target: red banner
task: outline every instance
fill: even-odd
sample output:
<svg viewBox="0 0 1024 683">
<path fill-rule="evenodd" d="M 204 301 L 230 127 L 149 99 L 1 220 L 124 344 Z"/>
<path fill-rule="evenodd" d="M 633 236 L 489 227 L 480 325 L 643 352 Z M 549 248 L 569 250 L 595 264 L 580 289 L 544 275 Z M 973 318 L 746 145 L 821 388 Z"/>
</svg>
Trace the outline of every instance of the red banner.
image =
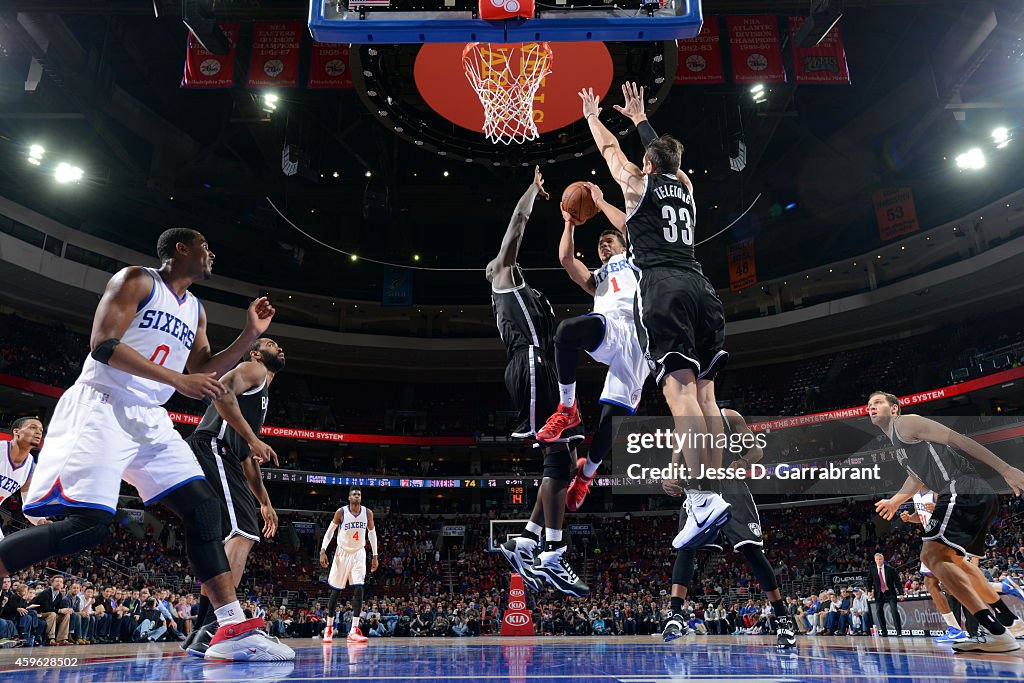
<svg viewBox="0 0 1024 683">
<path fill-rule="evenodd" d="M 326 88 L 352 88 L 353 84 L 350 68 L 350 47 L 346 44 L 321 43 L 314 41 L 312 46 L 311 61 L 308 87 L 313 89 Z"/>
<path fill-rule="evenodd" d="M 261 21 L 254 24 L 252 38 L 252 49 L 249 68 L 248 87 L 253 88 L 276 87 L 287 88 L 296 86 L 302 34 L 305 28 L 302 22 L 275 22 Z"/>
<path fill-rule="evenodd" d="M 717 84 L 725 82 L 723 63 L 720 50 L 720 31 L 717 17 L 705 17 L 700 33 L 691 39 L 677 41 L 678 49 L 678 64 L 674 84 Z"/>
<path fill-rule="evenodd" d="M 239 30 L 239 22 L 218 22 L 219 26 L 230 42 L 231 50 L 227 55 L 217 55 L 206 51 L 190 32 L 189 35 L 184 73 L 181 86 L 187 88 L 229 88 L 234 86 L 234 66 Z"/>
<path fill-rule="evenodd" d="M 798 48 L 793 40 L 794 78 L 796 83 L 833 83 L 850 84 L 850 77 L 844 48 L 838 22 L 814 48 Z M 791 36 L 795 36 L 807 18 L 798 16 L 789 16 L 789 24 Z"/>
<path fill-rule="evenodd" d="M 785 82 L 786 76 L 781 54 L 779 34 L 776 17 L 772 15 L 760 15 L 756 16 L 727 16 L 727 23 L 733 67 L 733 80 L 737 83 Z"/>
<path fill-rule="evenodd" d="M 876 218 L 881 238 L 885 240 L 893 239 L 898 236 L 919 231 L 920 227 L 911 188 L 899 188 L 891 190 L 878 190 L 873 193 L 873 202 L 876 214 Z"/>
<path fill-rule="evenodd" d="M 753 285 L 757 282 L 754 243 L 752 238 L 728 245 L 728 259 L 731 291 L 739 291 Z"/>
</svg>

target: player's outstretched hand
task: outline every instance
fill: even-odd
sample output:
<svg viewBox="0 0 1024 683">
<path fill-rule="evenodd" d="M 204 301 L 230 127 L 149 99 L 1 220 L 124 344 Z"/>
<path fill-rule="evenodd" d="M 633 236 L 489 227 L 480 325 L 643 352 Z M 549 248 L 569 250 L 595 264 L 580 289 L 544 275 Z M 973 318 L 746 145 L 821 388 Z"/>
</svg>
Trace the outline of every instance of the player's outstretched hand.
<svg viewBox="0 0 1024 683">
<path fill-rule="evenodd" d="M 1009 467 L 1002 475 L 1013 491 L 1014 495 L 1020 496 L 1024 490 L 1024 472 L 1017 468 L 1013 467 Z"/>
<path fill-rule="evenodd" d="M 271 504 L 261 505 L 261 514 L 265 522 L 262 533 L 265 538 L 273 538 L 276 534 L 278 523 L 278 519 L 276 511 Z"/>
<path fill-rule="evenodd" d="M 673 497 L 678 497 L 683 495 L 683 490 L 678 480 L 668 479 L 663 479 L 661 483 L 664 491 L 669 495 Z"/>
<path fill-rule="evenodd" d="M 173 386 L 180 393 L 190 398 L 201 400 L 205 398 L 216 400 L 220 398 L 228 391 L 226 386 L 214 378 L 216 373 L 181 374 Z"/>
<path fill-rule="evenodd" d="M 255 299 L 249 306 L 247 313 L 247 320 L 246 325 L 247 329 L 261 335 L 267 330 L 276 311 L 266 296 Z"/>
<path fill-rule="evenodd" d="M 326 568 L 328 565 L 328 557 L 325 551 L 320 551 L 320 563 L 321 567 Z"/>
<path fill-rule="evenodd" d="M 543 182 L 544 182 L 539 165 L 535 165 L 535 172 L 533 184 L 538 188 L 538 194 L 546 200 L 550 199 L 549 193 L 544 189 Z"/>
<path fill-rule="evenodd" d="M 892 520 L 899 508 L 899 504 L 894 502 L 892 499 L 883 499 L 875 503 L 875 510 L 883 519 Z"/>
<path fill-rule="evenodd" d="M 644 87 L 638 87 L 635 82 L 624 82 L 622 88 L 624 99 L 624 106 L 614 105 L 613 108 L 626 118 L 629 118 L 636 125 L 647 119 L 644 109 Z"/>
<path fill-rule="evenodd" d="M 592 88 L 585 88 L 580 91 L 579 94 L 583 103 L 583 114 L 585 118 L 589 118 L 592 115 L 599 115 L 602 109 L 598 106 L 600 98 L 595 95 Z"/>
<path fill-rule="evenodd" d="M 271 462 L 275 465 L 279 465 L 278 456 L 271 446 L 261 440 L 257 439 L 249 444 L 250 450 L 253 457 L 257 462 L 261 466 Z"/>
</svg>

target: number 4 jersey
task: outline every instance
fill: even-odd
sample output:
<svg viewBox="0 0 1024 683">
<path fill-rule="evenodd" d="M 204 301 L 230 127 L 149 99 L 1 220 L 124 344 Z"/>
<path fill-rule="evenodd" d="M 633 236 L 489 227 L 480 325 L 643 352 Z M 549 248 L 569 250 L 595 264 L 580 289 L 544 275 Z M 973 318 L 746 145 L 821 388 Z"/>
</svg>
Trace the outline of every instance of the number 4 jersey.
<svg viewBox="0 0 1024 683">
<path fill-rule="evenodd" d="M 188 291 L 180 300 L 155 269 L 145 268 L 153 280 L 149 296 L 141 302 L 127 330 L 120 340 L 150 361 L 178 372 L 183 371 L 193 345 L 199 320 L 201 307 L 197 298 Z M 97 361 L 91 355 L 86 357 L 78 382 L 139 405 L 159 406 L 165 403 L 175 391 L 171 386 L 124 372 Z"/>
<path fill-rule="evenodd" d="M 627 217 L 627 233 L 630 262 L 641 271 L 657 267 L 679 268 L 702 272 L 694 253 L 694 242 L 696 222 L 696 211 L 692 193 L 672 174 L 646 174 L 644 178 L 644 189 L 640 200 Z"/>
</svg>

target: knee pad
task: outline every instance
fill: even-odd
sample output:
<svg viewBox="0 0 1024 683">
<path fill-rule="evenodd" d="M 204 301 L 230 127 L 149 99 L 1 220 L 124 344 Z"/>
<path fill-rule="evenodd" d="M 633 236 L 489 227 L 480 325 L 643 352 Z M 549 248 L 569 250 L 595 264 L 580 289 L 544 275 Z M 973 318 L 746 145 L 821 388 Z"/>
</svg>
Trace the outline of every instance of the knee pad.
<svg viewBox="0 0 1024 683">
<path fill-rule="evenodd" d="M 738 549 L 744 556 L 756 579 L 764 592 L 774 591 L 778 588 L 777 578 L 761 547 L 749 543 L 742 546 Z"/>
<path fill-rule="evenodd" d="M 221 536 L 221 502 L 214 494 L 208 483 L 204 479 L 191 482 L 174 491 L 161 501 L 182 520 L 185 532 L 185 544 L 188 557 L 198 578 L 204 581 L 231 570 L 225 553 Z"/>
<path fill-rule="evenodd" d="M 675 585 L 680 585 L 688 588 L 694 574 L 695 566 L 695 550 L 692 548 L 683 548 L 678 550 L 672 573 L 672 583 Z"/>
<path fill-rule="evenodd" d="M 572 477 L 576 463 L 574 458 L 568 450 L 558 450 L 557 452 L 545 453 L 543 463 L 543 477 L 568 482 Z"/>
</svg>

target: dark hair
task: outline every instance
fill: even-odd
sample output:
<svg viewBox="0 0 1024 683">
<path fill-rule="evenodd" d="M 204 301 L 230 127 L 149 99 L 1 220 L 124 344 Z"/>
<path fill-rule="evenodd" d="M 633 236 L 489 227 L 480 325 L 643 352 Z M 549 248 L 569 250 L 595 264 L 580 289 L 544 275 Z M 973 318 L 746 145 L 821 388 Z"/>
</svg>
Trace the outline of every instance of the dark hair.
<svg viewBox="0 0 1024 683">
<path fill-rule="evenodd" d="M 626 247 L 626 243 L 625 238 L 621 231 L 614 229 L 606 229 L 600 233 L 599 238 L 599 242 L 606 235 L 612 234 L 616 236 L 623 247 Z"/>
<path fill-rule="evenodd" d="M 16 429 L 21 429 L 28 422 L 33 420 L 38 421 L 38 418 L 33 416 L 26 416 L 17 419 L 13 422 L 11 427 L 12 431 Z"/>
<path fill-rule="evenodd" d="M 894 394 L 879 390 L 872 392 L 869 396 L 869 400 L 876 395 L 880 395 L 884 397 L 889 405 L 895 405 L 897 408 L 897 414 L 900 414 L 901 410 L 901 405 L 898 399 Z"/>
<path fill-rule="evenodd" d="M 354 492 L 360 492 L 361 494 L 361 488 L 358 486 L 352 486 L 349 491 L 349 495 L 350 495 Z"/>
<path fill-rule="evenodd" d="M 683 144 L 670 135 L 663 135 L 647 145 L 644 159 L 651 162 L 653 169 L 656 173 L 676 173 L 680 167 L 683 150 Z"/>
<path fill-rule="evenodd" d="M 196 230 L 189 228 L 182 228 L 180 227 L 167 229 L 159 236 L 157 244 L 157 257 L 163 261 L 171 260 L 176 252 L 176 244 L 181 243 L 188 244 L 200 234 Z"/>
</svg>

